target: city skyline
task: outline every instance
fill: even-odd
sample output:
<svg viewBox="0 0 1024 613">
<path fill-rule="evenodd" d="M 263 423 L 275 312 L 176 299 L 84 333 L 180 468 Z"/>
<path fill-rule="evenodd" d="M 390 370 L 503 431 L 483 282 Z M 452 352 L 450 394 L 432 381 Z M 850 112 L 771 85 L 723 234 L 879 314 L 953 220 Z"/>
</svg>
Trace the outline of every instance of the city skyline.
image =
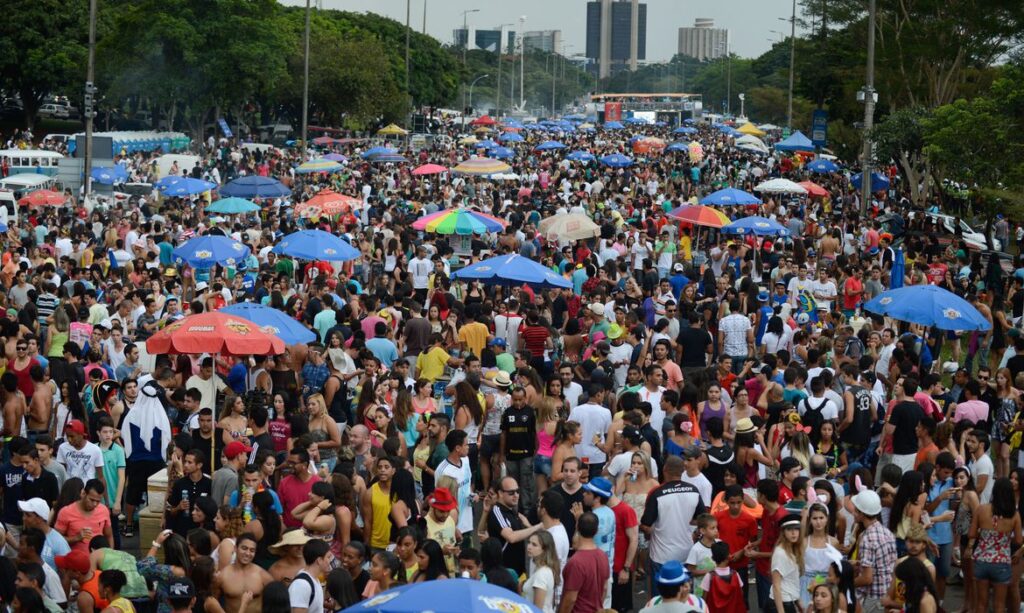
<svg viewBox="0 0 1024 613">
<path fill-rule="evenodd" d="M 691 26 L 696 18 L 712 18 L 717 27 L 730 30 L 731 48 L 736 55 L 743 57 L 755 57 L 770 49 L 777 36 L 765 33 L 765 23 L 775 22 L 771 29 L 783 30 L 788 34 L 788 23 L 779 22 L 777 18 L 789 19 L 792 9 L 792 0 L 732 0 L 713 4 L 680 2 L 675 0 L 645 0 L 648 6 L 646 44 L 646 63 L 667 61 L 677 52 L 679 28 Z M 586 0 L 560 0 L 554 3 L 540 0 L 522 0 L 513 4 L 489 0 L 425 0 L 427 4 L 427 33 L 445 44 L 451 44 L 453 31 L 462 27 L 464 10 L 480 9 L 468 16 L 472 28 L 487 29 L 506 23 L 514 23 L 517 29 L 519 16 L 526 15 L 526 31 L 561 30 L 567 56 L 583 55 L 586 44 Z M 401 22 L 405 21 L 406 3 L 399 0 L 313 0 L 328 9 L 378 13 Z M 423 20 L 424 0 L 411 0 L 411 26 L 414 31 L 420 32 Z M 283 5 L 304 6 L 304 0 L 281 0 Z"/>
</svg>

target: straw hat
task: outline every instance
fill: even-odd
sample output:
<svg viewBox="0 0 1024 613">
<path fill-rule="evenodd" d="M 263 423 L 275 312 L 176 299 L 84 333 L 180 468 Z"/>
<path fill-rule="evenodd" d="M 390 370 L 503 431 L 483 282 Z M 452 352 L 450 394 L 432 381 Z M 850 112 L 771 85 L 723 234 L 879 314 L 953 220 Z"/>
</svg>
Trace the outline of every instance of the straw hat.
<svg viewBox="0 0 1024 613">
<path fill-rule="evenodd" d="M 312 539 L 304 534 L 302 530 L 293 530 L 283 534 L 280 541 L 269 547 L 269 551 L 276 556 L 284 555 L 286 547 L 298 545 L 303 545 Z"/>
</svg>

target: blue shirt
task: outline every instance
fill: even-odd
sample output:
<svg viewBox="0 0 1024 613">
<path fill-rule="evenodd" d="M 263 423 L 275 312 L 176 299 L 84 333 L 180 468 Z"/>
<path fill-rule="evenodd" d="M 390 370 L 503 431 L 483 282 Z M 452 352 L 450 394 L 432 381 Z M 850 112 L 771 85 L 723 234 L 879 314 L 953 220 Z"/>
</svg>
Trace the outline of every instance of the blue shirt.
<svg viewBox="0 0 1024 613">
<path fill-rule="evenodd" d="M 365 346 L 381 361 L 385 368 L 390 369 L 393 363 L 399 359 L 398 353 L 394 343 L 386 338 L 376 337 L 366 341 Z"/>
<path fill-rule="evenodd" d="M 951 520 L 946 522 L 933 522 L 930 526 L 927 531 L 929 538 L 937 545 L 944 545 L 953 543 L 952 524 Z M 928 501 L 933 501 L 944 491 L 953 486 L 953 479 L 949 478 L 943 481 L 938 479 L 932 487 L 928 495 Z M 930 513 L 933 517 L 944 513 L 950 510 L 950 499 L 946 498 L 940 502 L 936 508 Z"/>
<path fill-rule="evenodd" d="M 614 551 L 615 547 L 615 516 L 613 511 L 607 506 L 602 506 L 592 510 L 599 520 L 598 531 L 594 538 L 596 546 L 601 550 L 605 552 L 611 565 L 615 557 Z"/>
<path fill-rule="evenodd" d="M 681 273 L 676 273 L 669 277 L 669 281 L 677 304 L 681 298 L 681 294 L 686 285 L 689 284 L 689 279 Z"/>
<path fill-rule="evenodd" d="M 578 268 L 573 272 L 571 280 L 573 284 L 574 292 L 577 296 L 582 294 L 582 287 L 589 278 L 584 268 Z"/>
<path fill-rule="evenodd" d="M 227 376 L 227 385 L 233 390 L 235 394 L 241 395 L 246 392 L 246 376 L 248 371 L 244 362 L 239 361 L 231 368 Z"/>
</svg>

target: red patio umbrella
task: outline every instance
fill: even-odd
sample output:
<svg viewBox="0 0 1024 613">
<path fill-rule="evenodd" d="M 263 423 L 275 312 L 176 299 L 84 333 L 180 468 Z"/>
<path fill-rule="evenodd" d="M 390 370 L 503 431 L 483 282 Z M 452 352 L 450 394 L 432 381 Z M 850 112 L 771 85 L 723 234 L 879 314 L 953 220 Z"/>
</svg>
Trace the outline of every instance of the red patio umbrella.
<svg viewBox="0 0 1024 613">
<path fill-rule="evenodd" d="M 356 198 L 325 189 L 312 198 L 300 204 L 296 207 L 296 214 L 303 218 L 317 213 L 329 216 L 337 215 L 350 210 L 355 206 L 361 205 L 361 200 Z"/>
<path fill-rule="evenodd" d="M 471 125 L 476 126 L 492 126 L 496 124 L 496 120 L 488 115 L 483 116 L 478 118 L 471 122 Z"/>
<path fill-rule="evenodd" d="M 416 168 L 412 171 L 412 175 L 418 176 L 436 174 L 444 173 L 449 171 L 448 167 L 436 164 L 425 164 Z"/>
<path fill-rule="evenodd" d="M 24 206 L 59 206 L 67 202 L 68 198 L 64 193 L 51 190 L 37 190 L 19 199 L 18 203 Z"/>
<path fill-rule="evenodd" d="M 199 354 L 204 353 L 234 356 L 279 354 L 285 352 L 285 344 L 280 338 L 262 332 L 257 325 L 245 319 L 217 312 L 210 312 L 190 316 L 168 325 L 151 336 L 145 343 L 148 354 Z"/>
<path fill-rule="evenodd" d="M 810 181 L 804 181 L 797 184 L 806 189 L 808 194 L 812 197 L 823 197 L 827 196 L 829 192 L 824 188 Z"/>
</svg>

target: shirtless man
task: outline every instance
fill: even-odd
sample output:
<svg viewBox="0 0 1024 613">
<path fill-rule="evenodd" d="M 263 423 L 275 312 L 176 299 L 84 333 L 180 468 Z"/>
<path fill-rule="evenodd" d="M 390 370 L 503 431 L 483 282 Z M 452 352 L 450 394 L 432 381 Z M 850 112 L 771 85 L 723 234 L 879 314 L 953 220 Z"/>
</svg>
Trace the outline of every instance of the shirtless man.
<svg viewBox="0 0 1024 613">
<path fill-rule="evenodd" d="M 245 603 L 244 612 L 257 613 L 261 610 L 262 595 L 265 585 L 273 580 L 270 574 L 262 568 L 252 563 L 255 556 L 257 544 L 252 534 L 244 533 L 236 537 L 236 561 L 220 571 L 219 583 L 224 602 L 225 613 L 243 613 L 243 601 Z"/>
<path fill-rule="evenodd" d="M 0 378 L 4 390 L 3 413 L 3 426 L 0 433 L 3 437 L 9 437 L 21 434 L 21 426 L 23 418 L 27 410 L 27 403 L 24 395 L 18 388 L 18 381 L 17 376 L 10 372 L 5 372 Z"/>
<path fill-rule="evenodd" d="M 284 534 L 280 542 L 270 547 L 271 553 L 281 556 L 270 568 L 269 572 L 275 581 L 282 581 L 286 586 L 290 584 L 295 575 L 305 567 L 305 563 L 302 552 L 303 545 L 311 539 L 300 530 L 293 530 Z"/>
<path fill-rule="evenodd" d="M 34 391 L 26 417 L 28 433 L 28 438 L 34 443 L 36 436 L 48 433 L 53 405 L 53 388 L 46 379 L 44 369 L 39 365 L 31 366 L 30 373 L 34 386 Z"/>
</svg>

